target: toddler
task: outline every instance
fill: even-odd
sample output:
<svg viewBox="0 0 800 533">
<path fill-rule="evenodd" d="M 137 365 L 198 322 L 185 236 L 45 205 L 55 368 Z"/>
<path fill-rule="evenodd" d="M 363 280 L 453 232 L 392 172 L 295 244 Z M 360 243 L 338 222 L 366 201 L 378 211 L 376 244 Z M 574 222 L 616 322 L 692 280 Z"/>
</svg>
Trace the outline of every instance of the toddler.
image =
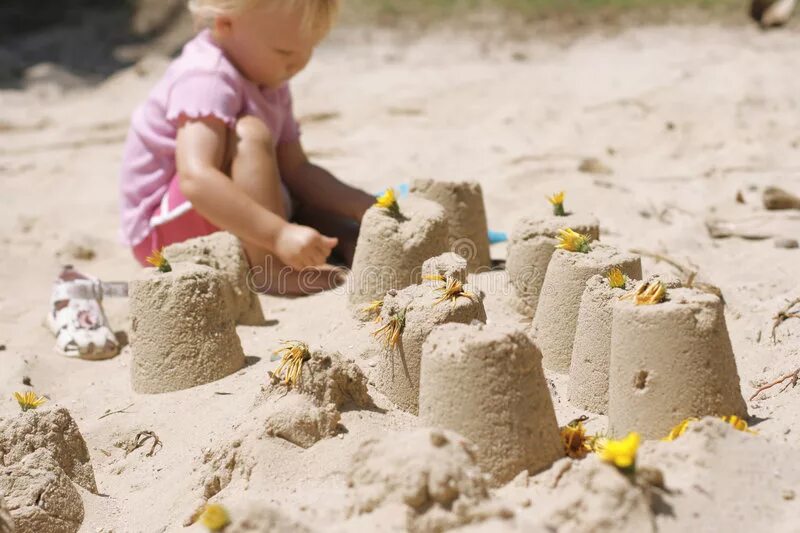
<svg viewBox="0 0 800 533">
<path fill-rule="evenodd" d="M 240 238 L 255 275 L 254 282 L 266 292 L 292 294 L 331 287 L 337 275 L 300 276 L 300 270 L 312 267 L 323 273 L 336 272 L 323 265 L 335 247 L 349 265 L 355 245 L 360 220 L 375 198 L 338 180 L 326 170 L 311 163 L 304 152 L 287 82 L 307 65 L 315 47 L 330 29 L 338 8 L 338 0 L 190 0 L 189 9 L 204 28 L 183 50 L 145 101 L 134 113 L 124 155 L 121 184 L 122 233 L 137 259 L 144 265 L 148 255 L 164 246 L 224 229 Z"/>
</svg>

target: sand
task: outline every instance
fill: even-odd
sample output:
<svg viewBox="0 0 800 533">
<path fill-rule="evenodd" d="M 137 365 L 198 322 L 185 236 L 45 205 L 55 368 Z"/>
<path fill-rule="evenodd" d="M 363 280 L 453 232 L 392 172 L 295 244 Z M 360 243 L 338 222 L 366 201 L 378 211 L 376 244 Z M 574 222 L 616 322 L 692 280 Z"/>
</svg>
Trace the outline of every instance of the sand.
<svg viewBox="0 0 800 533">
<path fill-rule="evenodd" d="M 796 115 L 800 86 L 796 31 L 762 32 L 750 27 L 642 27 L 615 34 L 586 30 L 574 43 L 563 36 L 553 42 L 534 29 L 514 42 L 488 18 L 481 18 L 483 33 L 435 30 L 416 36 L 374 29 L 354 34 L 336 33 L 294 83 L 295 108 L 303 123 L 304 142 L 312 158 L 349 182 L 373 192 L 433 173 L 444 180 L 474 177 L 482 184 L 490 229 L 506 231 L 554 191 L 567 190 L 569 210 L 594 214 L 602 222 L 603 240 L 622 249 L 643 248 L 700 268 L 699 280 L 719 285 L 726 299 L 725 313 L 744 395 L 798 367 L 797 318 L 782 324 L 771 341 L 772 317 L 798 294 L 798 250 L 774 248 L 774 237 L 799 237 L 798 211 L 764 211 L 760 192 L 770 184 L 800 194 L 800 157 Z M 237 327 L 248 365 L 227 378 L 190 389 L 158 395 L 135 394 L 130 385 L 131 347 L 109 362 L 74 361 L 53 354 L 53 337 L 41 326 L 52 280 L 64 260 L 56 253 L 71 240 L 91 248 L 94 259 L 68 258 L 79 268 L 109 281 L 134 279 L 140 270 L 128 250 L 117 245 L 117 174 L 128 117 L 167 63 L 163 57 L 150 57 L 137 68 L 119 72 L 105 82 L 65 92 L 46 80 L 0 91 L 2 138 L 0 149 L 0 346 L 0 417 L 19 416 L 11 392 L 26 389 L 23 378 L 39 393 L 68 408 L 85 439 L 102 497 L 80 490 L 85 511 L 82 532 L 203 532 L 201 526 L 181 527 L 203 496 L 204 453 L 225 449 L 219 472 L 222 503 L 250 499 L 281 509 L 286 519 L 314 530 L 368 530 L 378 524 L 407 526 L 407 508 L 399 506 L 349 518 L 348 472 L 362 441 L 414 428 L 418 419 L 396 409 L 370 384 L 377 409 L 342 410 L 340 424 L 348 429 L 305 449 L 278 438 L 252 439 L 231 447 L 275 363 L 269 357 L 281 340 L 298 338 L 353 359 L 374 326 L 352 321 L 345 294 L 331 293 L 300 299 L 259 298 L 270 327 Z M 674 443 L 646 442 L 640 463 L 663 470 L 670 493 L 663 497 L 673 512 L 654 515 L 660 531 L 740 530 L 792 532 L 798 512 L 800 389 L 775 387 L 747 404 L 758 437 L 722 428 L 720 437 L 689 433 Z M 580 517 L 562 503 L 561 483 L 553 483 L 560 462 L 543 474 L 512 482 L 489 496 L 513 511 L 514 519 L 495 518 L 483 524 L 489 531 L 521 529 L 559 511 L 558 523 L 575 524 Z M 489 323 L 522 327 L 525 319 L 507 307 L 507 274 L 495 272 L 474 277 L 483 292 Z M 710 238 L 705 222 L 710 214 L 747 228 L 769 228 L 770 237 L 760 240 Z M 568 404 L 567 377 L 545 371 L 560 426 L 583 413 Z M 164 447 L 148 458 L 149 446 L 127 454 L 112 444 L 145 428 L 157 433 Z M 620 515 L 595 488 L 577 499 L 593 524 L 606 511 L 612 525 Z M 114 330 L 131 332 L 129 301 L 107 299 L 104 304 Z M 614 173 L 594 176 L 577 171 L 582 158 L 597 157 Z M 672 271 L 668 264 L 643 259 L 644 274 Z M 590 431 L 606 431 L 607 418 L 592 415 Z M 592 476 L 618 490 L 617 480 L 602 471 Z M 505 258 L 505 245 L 494 245 L 493 257 Z M 645 509 L 635 501 L 634 528 Z M 583 479 L 567 485 L 575 495 Z"/>
</svg>

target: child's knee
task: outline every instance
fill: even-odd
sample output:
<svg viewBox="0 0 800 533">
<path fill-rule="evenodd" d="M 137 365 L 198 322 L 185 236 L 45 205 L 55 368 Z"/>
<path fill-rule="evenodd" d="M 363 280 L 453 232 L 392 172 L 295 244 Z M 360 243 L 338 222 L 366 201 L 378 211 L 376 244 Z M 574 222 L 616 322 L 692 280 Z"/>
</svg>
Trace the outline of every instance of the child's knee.
<svg viewBox="0 0 800 533">
<path fill-rule="evenodd" d="M 256 117 L 247 115 L 238 120 L 235 127 L 237 142 L 240 146 L 243 144 L 248 144 L 264 146 L 271 150 L 274 148 L 274 137 L 269 127 L 263 121 Z"/>
</svg>

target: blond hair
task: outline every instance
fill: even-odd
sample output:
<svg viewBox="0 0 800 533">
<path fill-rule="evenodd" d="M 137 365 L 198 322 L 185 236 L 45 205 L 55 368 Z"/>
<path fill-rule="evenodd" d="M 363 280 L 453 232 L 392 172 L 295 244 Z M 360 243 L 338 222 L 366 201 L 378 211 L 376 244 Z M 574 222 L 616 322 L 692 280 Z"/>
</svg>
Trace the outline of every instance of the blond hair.
<svg viewBox="0 0 800 533">
<path fill-rule="evenodd" d="M 303 27 L 321 35 L 326 34 L 333 25 L 338 14 L 339 6 L 339 0 L 188 0 L 188 8 L 199 24 L 208 24 L 218 16 L 238 14 L 254 8 L 273 4 L 277 7 L 284 9 L 298 8 L 302 10 Z"/>
</svg>

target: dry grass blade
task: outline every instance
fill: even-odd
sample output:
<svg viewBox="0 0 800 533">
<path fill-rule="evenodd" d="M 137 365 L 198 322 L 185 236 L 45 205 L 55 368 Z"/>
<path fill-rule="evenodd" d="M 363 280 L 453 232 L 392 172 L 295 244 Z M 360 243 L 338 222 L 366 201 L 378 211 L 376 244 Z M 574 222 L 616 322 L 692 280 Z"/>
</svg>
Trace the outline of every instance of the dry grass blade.
<svg viewBox="0 0 800 533">
<path fill-rule="evenodd" d="M 307 344 L 299 341 L 284 341 L 281 348 L 277 349 L 274 353 L 281 356 L 281 362 L 272 376 L 280 378 L 285 373 L 284 383 L 290 387 L 296 385 L 300 380 L 302 373 L 302 364 L 311 357 L 309 349 Z"/>
<path fill-rule="evenodd" d="M 372 334 L 377 338 L 382 338 L 382 342 L 386 348 L 391 349 L 395 347 L 399 344 L 402 333 L 405 327 L 405 320 L 406 310 L 404 309 L 391 316 L 385 324 Z"/>
<path fill-rule="evenodd" d="M 778 393 L 785 391 L 789 386 L 794 387 L 800 378 L 800 368 L 799 368 L 785 375 L 772 382 L 766 384 L 758 388 L 750 398 L 750 401 L 754 400 L 759 394 L 767 390 L 788 380 L 790 381 Z"/>
<path fill-rule="evenodd" d="M 800 297 L 789 302 L 787 306 L 780 310 L 777 315 L 773 318 L 774 320 L 771 332 L 771 337 L 774 344 L 776 341 L 776 332 L 778 327 L 787 320 L 793 318 L 800 318 L 800 307 L 796 309 L 792 309 L 796 306 L 800 305 Z"/>
<path fill-rule="evenodd" d="M 457 299 L 461 297 L 465 297 L 471 299 L 475 299 L 475 294 L 465 290 L 463 284 L 458 280 L 454 278 L 448 278 L 446 283 L 443 287 L 439 287 L 435 290 L 442 292 L 440 298 L 435 301 L 433 305 L 437 305 L 448 300 L 451 301 L 453 306 L 455 306 Z"/>
</svg>

